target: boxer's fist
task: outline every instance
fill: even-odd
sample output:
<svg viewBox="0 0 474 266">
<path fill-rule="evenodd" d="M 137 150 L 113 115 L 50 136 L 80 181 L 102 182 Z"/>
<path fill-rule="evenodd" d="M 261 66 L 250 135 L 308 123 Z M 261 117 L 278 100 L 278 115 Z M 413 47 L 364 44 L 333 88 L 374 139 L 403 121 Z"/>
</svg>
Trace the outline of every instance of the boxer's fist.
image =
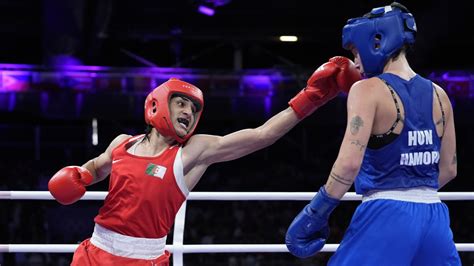
<svg viewBox="0 0 474 266">
<path fill-rule="evenodd" d="M 86 168 L 77 166 L 67 166 L 58 171 L 50 180 L 48 184 L 48 188 L 50 192 L 56 200 L 60 203 L 64 205 L 68 205 L 73 203 L 79 200 L 83 196 L 86 191 L 85 186 L 90 185 L 93 180 L 93 176 Z"/>
<path fill-rule="evenodd" d="M 306 258 L 314 255 L 323 248 L 329 235 L 329 231 L 328 220 L 331 213 L 339 203 L 339 200 L 329 197 L 323 186 L 309 204 L 305 206 L 303 210 L 297 215 L 289 227 L 285 239 L 286 245 L 290 253 L 300 258 Z"/>
<path fill-rule="evenodd" d="M 350 89 L 353 84 L 361 79 L 361 75 L 359 71 L 351 60 L 345 57 L 341 56 L 336 56 L 329 59 L 329 62 L 334 62 L 340 67 L 340 71 L 336 74 L 336 82 L 338 87 L 344 92 L 348 93 Z"/>
<path fill-rule="evenodd" d="M 340 90 L 337 84 L 336 78 L 338 73 L 341 71 L 341 67 L 335 62 L 326 62 L 315 71 L 307 81 L 307 86 L 294 97 L 290 100 L 289 104 L 293 109 L 299 118 L 303 118 L 309 115 L 318 108 L 323 105 L 328 101 L 334 98 L 338 94 Z"/>
</svg>

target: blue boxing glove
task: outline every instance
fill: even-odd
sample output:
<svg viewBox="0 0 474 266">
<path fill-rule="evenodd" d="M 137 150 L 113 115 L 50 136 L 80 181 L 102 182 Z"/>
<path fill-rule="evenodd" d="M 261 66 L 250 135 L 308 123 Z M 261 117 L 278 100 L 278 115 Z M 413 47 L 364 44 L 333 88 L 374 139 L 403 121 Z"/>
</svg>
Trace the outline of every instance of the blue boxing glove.
<svg viewBox="0 0 474 266">
<path fill-rule="evenodd" d="M 322 249 L 329 235 L 329 231 L 328 220 L 331 213 L 337 206 L 341 200 L 331 198 L 322 185 L 319 191 L 309 204 L 305 206 L 303 210 L 297 215 L 289 227 L 285 239 L 286 245 L 290 253 L 300 258 L 306 258 L 314 255 Z"/>
</svg>

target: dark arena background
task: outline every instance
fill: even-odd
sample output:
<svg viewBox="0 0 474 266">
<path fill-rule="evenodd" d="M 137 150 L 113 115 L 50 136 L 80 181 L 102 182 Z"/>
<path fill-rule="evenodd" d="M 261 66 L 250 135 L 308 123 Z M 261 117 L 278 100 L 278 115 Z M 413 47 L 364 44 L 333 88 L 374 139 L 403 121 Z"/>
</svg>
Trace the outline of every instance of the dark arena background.
<svg viewBox="0 0 474 266">
<path fill-rule="evenodd" d="M 67 165 L 80 165 L 103 152 L 113 138 L 122 133 L 141 134 L 144 128 L 143 105 L 147 92 L 171 77 L 177 77 L 201 87 L 205 98 L 205 107 L 196 133 L 223 135 L 240 129 L 259 126 L 274 114 L 287 107 L 287 102 L 306 85 L 306 80 L 315 69 L 334 55 L 353 56 L 341 48 L 341 31 L 347 19 L 365 14 L 372 8 L 392 3 L 388 1 L 338 1 L 174 0 L 117 0 L 0 0 L 0 191 L 2 196 L 11 191 L 47 191 L 47 182 L 55 172 Z M 346 123 L 346 96 L 342 94 L 302 122 L 272 146 L 240 159 L 210 166 L 193 192 L 316 192 L 326 180 L 339 149 Z M 458 176 L 439 192 L 474 192 L 472 153 L 474 146 L 474 69 L 473 65 L 474 23 L 469 1 L 436 1 L 402 1 L 416 18 L 418 31 L 415 51 L 407 57 L 416 72 L 431 79 L 445 89 L 452 101 L 456 125 L 458 168 Z M 6 246 L 14 244 L 77 244 L 92 235 L 94 219 L 103 201 L 81 201 L 65 207 L 52 200 L 10 200 L 4 196 L 0 205 L 0 265 L 69 265 L 73 252 L 11 252 Z M 283 244 L 286 230 L 294 217 L 308 201 L 264 201 L 205 201 L 187 202 L 183 244 Z M 183 265 L 325 265 L 332 252 L 323 252 L 309 259 L 299 259 L 286 252 L 255 252 L 233 253 L 206 252 L 202 253 L 183 253 Z M 445 201 L 450 209 L 451 225 L 456 243 L 474 243 L 474 205 L 471 200 Z M 339 244 L 358 201 L 343 201 L 330 218 L 331 233 L 328 243 Z M 462 265 L 474 265 L 474 251 L 461 251 Z M 89 187 L 87 191 L 107 191 L 107 180 Z M 297 35 L 297 42 L 280 42 L 280 35 Z M 173 229 L 167 243 L 173 245 Z"/>
</svg>

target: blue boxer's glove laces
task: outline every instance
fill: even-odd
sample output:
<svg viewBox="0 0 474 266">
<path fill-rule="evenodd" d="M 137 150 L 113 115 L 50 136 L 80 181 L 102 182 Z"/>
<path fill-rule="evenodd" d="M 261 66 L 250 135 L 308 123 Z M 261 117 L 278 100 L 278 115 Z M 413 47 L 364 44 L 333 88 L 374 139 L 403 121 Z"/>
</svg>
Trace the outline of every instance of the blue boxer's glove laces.
<svg viewBox="0 0 474 266">
<path fill-rule="evenodd" d="M 314 255 L 322 249 L 329 235 L 328 219 L 332 211 L 336 208 L 340 201 L 330 197 L 323 186 L 322 186 L 316 195 L 295 218 L 289 227 L 285 239 L 286 245 L 290 253 L 300 258 L 306 258 Z"/>
</svg>

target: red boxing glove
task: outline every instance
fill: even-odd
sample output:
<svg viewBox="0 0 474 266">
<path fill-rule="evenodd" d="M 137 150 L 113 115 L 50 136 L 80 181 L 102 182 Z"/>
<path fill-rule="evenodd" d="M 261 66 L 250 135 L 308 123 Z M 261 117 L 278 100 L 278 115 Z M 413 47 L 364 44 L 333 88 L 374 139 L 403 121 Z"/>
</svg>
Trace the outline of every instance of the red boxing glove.
<svg viewBox="0 0 474 266">
<path fill-rule="evenodd" d="M 91 173 L 86 168 L 77 166 L 67 166 L 58 171 L 50 180 L 48 184 L 48 188 L 50 192 L 56 200 L 60 203 L 64 205 L 68 205 L 73 203 L 77 201 L 84 195 L 86 191 L 85 186 L 90 185 L 94 179 Z"/>
<path fill-rule="evenodd" d="M 341 56 L 336 56 L 329 59 L 329 62 L 333 62 L 337 64 L 340 68 L 340 72 L 336 76 L 336 82 L 338 87 L 344 92 L 348 93 L 353 84 L 361 79 L 361 75 L 359 71 L 351 60 L 345 57 Z"/>
<path fill-rule="evenodd" d="M 300 119 L 309 115 L 318 108 L 336 96 L 340 90 L 338 84 L 337 86 L 336 77 L 341 69 L 337 63 L 333 62 L 327 62 L 320 66 L 310 77 L 307 82 L 307 86 L 294 97 L 290 100 L 289 104 Z"/>
</svg>

